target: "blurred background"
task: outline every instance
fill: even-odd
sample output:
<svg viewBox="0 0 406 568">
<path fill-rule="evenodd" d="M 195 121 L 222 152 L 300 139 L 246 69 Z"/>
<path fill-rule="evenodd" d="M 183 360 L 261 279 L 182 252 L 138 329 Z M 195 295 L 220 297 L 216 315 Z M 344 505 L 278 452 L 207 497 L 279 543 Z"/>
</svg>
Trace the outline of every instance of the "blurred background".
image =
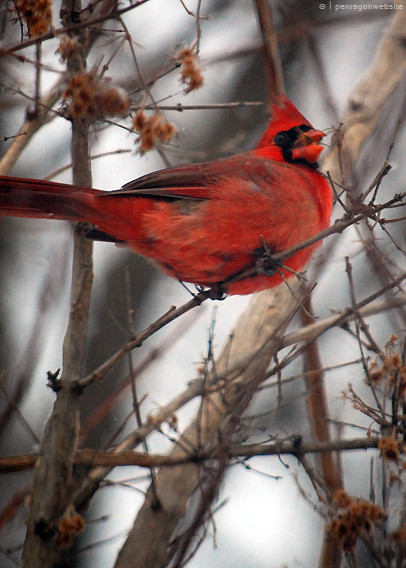
<svg viewBox="0 0 406 568">
<path fill-rule="evenodd" d="M 264 103 L 267 99 L 258 25 L 254 4 L 245 0 L 201 2 L 200 60 L 205 86 L 186 95 L 173 62 L 179 50 L 196 42 L 197 24 L 180 0 L 151 0 L 124 15 L 144 83 L 150 83 L 154 99 L 164 105 L 191 105 L 190 111 L 163 110 L 166 119 L 174 123 L 179 135 L 162 149 L 168 163 L 175 164 L 213 159 L 253 148 L 267 122 L 266 104 L 225 108 L 198 108 L 239 101 Z M 69 223 L 0 218 L 0 450 L 2 455 L 36 452 L 55 395 L 47 386 L 47 371 L 61 367 L 62 344 L 69 313 L 72 232 Z M 323 523 L 311 485 L 294 458 L 261 458 L 230 467 L 219 498 L 219 507 L 207 537 L 188 566 L 193 567 L 316 567 L 323 539 Z M 338 2 L 319 3 L 312 0 L 271 1 L 277 27 L 287 95 L 316 128 L 326 130 L 338 125 L 349 93 L 371 63 L 385 28 L 389 25 L 394 10 L 343 10 Z M 179 283 L 161 274 L 150 262 L 110 243 L 95 243 L 95 280 L 85 373 L 91 372 L 136 332 L 142 330 L 173 305 L 187 301 L 190 295 Z M 219 353 L 239 314 L 248 306 L 249 297 L 232 297 L 220 302 L 206 303 L 152 337 L 131 355 L 144 419 L 183 391 L 207 357 L 209 332 L 214 329 L 213 354 Z M 112 565 L 148 486 L 147 473 L 137 468 L 116 468 L 92 502 L 86 518 L 87 528 L 67 555 L 64 566 L 108 568 Z M 316 255 L 317 285 L 313 301 L 317 319 L 349 305 L 349 291 L 344 256 L 351 258 L 359 298 L 369 295 L 379 284 L 379 276 L 367 255 L 356 227 L 326 242 Z M 114 190 L 129 181 L 166 165 L 159 151 L 140 156 L 128 121 L 122 120 L 95 124 L 91 136 L 94 187 Z M 81 447 L 103 448 L 135 427 L 128 381 L 129 364 L 126 360 L 103 381 L 88 388 L 83 396 Z M 327 372 L 327 386 L 332 421 L 340 424 L 341 435 L 361 435 L 369 425 L 341 395 L 350 381 L 366 399 L 371 395 L 364 384 L 357 341 L 345 331 L 335 329 L 324 335 L 320 342 L 323 364 L 330 367 L 359 361 Z M 305 388 L 301 381 L 293 380 L 284 385 L 282 405 L 277 409 L 276 390 L 271 384 L 258 395 L 246 421 L 247 435 L 252 441 L 295 433 L 308 434 Z M 0 153 L 4 154 L 33 106 L 36 65 L 7 57 L 1 59 L 0 125 L 3 138 Z M 38 131 L 9 174 L 44 179 L 70 164 L 70 123 L 58 116 Z M 8 568 L 16 565 L 24 537 L 27 496 L 32 472 L 25 472 L 0 476 L 0 508 L 3 512 L 0 565 Z M 118 23 L 106 22 L 109 32 L 98 39 L 89 58 L 89 67 L 108 64 L 107 76 L 131 92 L 135 105 L 149 102 Z M 388 106 L 387 114 L 357 167 L 354 183 L 365 189 L 383 164 L 406 97 L 399 91 Z M 371 452 L 343 453 L 342 460 L 348 493 L 369 497 Z M 51 89 L 65 68 L 57 53 L 58 39 L 42 43 L 41 95 Z M 406 134 L 401 128 L 390 161 L 393 169 L 382 190 L 382 200 L 405 188 L 401 177 Z M 369 321 L 375 342 L 384 345 L 393 333 L 404 334 L 404 313 L 374 316 Z M 11 2 L 1 6 L 3 48 L 20 42 L 20 25 L 10 21 Z M 166 452 L 171 446 L 170 427 L 149 439 L 151 452 Z M 187 405 L 176 415 L 181 432 L 195 414 L 198 402 Z M 398 252 L 390 238 L 382 233 L 380 246 L 395 263 Z M 68 167 L 52 179 L 69 183 L 72 175 Z M 301 374 L 299 361 L 284 372 L 284 378 Z M 53 25 L 59 28 L 59 2 L 52 2 Z M 404 223 L 390 233 L 404 245 Z M 35 46 L 20 53 L 35 61 Z M 195 12 L 197 2 L 188 1 L 187 7 Z M 360 553 L 359 566 L 370 566 Z"/>
</svg>

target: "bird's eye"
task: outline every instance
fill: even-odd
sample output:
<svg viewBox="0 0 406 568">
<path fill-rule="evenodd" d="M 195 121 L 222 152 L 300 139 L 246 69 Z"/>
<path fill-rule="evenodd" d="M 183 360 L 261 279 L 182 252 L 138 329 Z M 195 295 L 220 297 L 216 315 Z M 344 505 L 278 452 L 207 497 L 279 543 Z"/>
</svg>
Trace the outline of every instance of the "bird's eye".
<svg viewBox="0 0 406 568">
<path fill-rule="evenodd" d="M 287 131 L 279 131 L 275 136 L 273 141 L 275 145 L 279 146 L 280 147 L 290 144 L 290 139 L 289 135 Z"/>
<path fill-rule="evenodd" d="M 312 127 L 306 124 L 303 124 L 299 126 L 299 128 L 302 132 L 306 132 L 313 129 L 312 128 Z"/>
</svg>

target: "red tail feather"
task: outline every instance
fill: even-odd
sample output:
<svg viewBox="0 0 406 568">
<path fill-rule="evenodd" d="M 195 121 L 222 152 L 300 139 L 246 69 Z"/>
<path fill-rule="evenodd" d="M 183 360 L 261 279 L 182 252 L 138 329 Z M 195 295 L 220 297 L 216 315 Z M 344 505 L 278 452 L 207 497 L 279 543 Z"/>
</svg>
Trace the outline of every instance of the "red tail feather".
<svg viewBox="0 0 406 568">
<path fill-rule="evenodd" d="M 0 215 L 39 218 L 50 218 L 77 221 L 85 221 L 89 213 L 89 197 L 99 192 L 93 189 L 78 188 L 71 185 L 33 179 L 29 179 L 0 176 Z"/>
</svg>

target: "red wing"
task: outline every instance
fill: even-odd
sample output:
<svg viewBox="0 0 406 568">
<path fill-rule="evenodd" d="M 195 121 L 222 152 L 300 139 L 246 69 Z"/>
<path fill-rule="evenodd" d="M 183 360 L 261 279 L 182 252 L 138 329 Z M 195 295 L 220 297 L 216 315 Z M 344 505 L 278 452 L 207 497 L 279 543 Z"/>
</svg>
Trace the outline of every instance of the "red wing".
<svg viewBox="0 0 406 568">
<path fill-rule="evenodd" d="M 220 169 L 218 164 L 208 163 L 202 163 L 200 164 L 190 164 L 150 173 L 126 184 L 119 190 L 105 193 L 106 196 L 141 197 L 160 197 L 173 200 L 180 199 L 185 199 L 204 200 L 210 197 L 208 186 L 218 181 Z"/>
</svg>

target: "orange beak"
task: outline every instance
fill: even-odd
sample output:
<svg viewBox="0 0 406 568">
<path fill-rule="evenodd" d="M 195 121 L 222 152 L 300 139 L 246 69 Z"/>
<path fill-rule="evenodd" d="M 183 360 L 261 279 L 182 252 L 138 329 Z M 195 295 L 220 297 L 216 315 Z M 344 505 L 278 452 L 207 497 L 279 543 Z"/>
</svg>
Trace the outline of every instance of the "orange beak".
<svg viewBox="0 0 406 568">
<path fill-rule="evenodd" d="M 324 148 L 319 143 L 325 135 L 322 131 L 312 129 L 306 132 L 301 132 L 298 138 L 292 151 L 292 158 L 297 159 L 304 159 L 310 162 L 317 162 L 321 152 Z"/>
</svg>

